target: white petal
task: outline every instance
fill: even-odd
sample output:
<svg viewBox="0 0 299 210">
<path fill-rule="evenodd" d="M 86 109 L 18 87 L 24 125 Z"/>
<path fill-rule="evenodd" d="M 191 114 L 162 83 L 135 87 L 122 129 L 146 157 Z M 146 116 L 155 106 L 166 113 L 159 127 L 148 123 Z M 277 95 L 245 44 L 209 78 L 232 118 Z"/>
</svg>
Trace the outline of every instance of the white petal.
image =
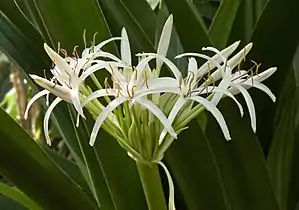
<svg viewBox="0 0 299 210">
<path fill-rule="evenodd" d="M 117 62 L 122 63 L 122 60 L 118 58 L 114 55 L 110 53 L 101 51 L 99 52 L 97 52 L 93 54 L 93 58 L 96 59 L 93 61 L 97 61 L 97 59 L 95 58 L 101 57 L 108 58 Z"/>
<path fill-rule="evenodd" d="M 239 109 L 241 115 L 243 118 L 244 113 L 242 105 L 238 102 L 238 101 L 233 95 L 233 93 L 232 95 L 229 91 L 225 90 L 222 90 L 217 88 L 213 91 L 216 92 L 220 92 L 224 94 L 234 100 L 234 101 L 237 105 Z"/>
<path fill-rule="evenodd" d="M 149 89 L 156 88 L 171 88 L 169 87 L 175 88 L 179 88 L 180 85 L 178 80 L 174 78 L 170 77 L 158 77 L 160 78 L 155 78 L 147 81 L 147 86 L 148 84 Z"/>
<path fill-rule="evenodd" d="M 121 40 L 123 38 L 119 37 L 114 37 L 112 38 L 111 38 L 102 42 L 95 46 L 95 52 L 100 51 L 102 47 L 109 43 L 109 42 L 117 40 Z"/>
<path fill-rule="evenodd" d="M 48 80 L 38 76 L 34 75 L 30 75 L 31 78 L 40 86 L 46 89 L 56 96 L 59 97 L 68 102 L 71 102 L 70 89 L 70 88 L 56 84 Z"/>
<path fill-rule="evenodd" d="M 94 145 L 98 132 L 101 126 L 104 121 L 112 111 L 116 108 L 121 104 L 128 100 L 128 98 L 124 97 L 119 97 L 110 102 L 97 118 L 92 131 L 89 144 L 92 146 Z"/>
<path fill-rule="evenodd" d="M 246 89 L 240 85 L 234 85 L 233 87 L 237 88 L 240 91 L 244 98 L 247 105 L 251 121 L 251 126 L 254 132 L 256 132 L 256 120 L 255 109 L 253 101 L 250 95 Z"/>
<path fill-rule="evenodd" d="M 107 69 L 108 69 L 108 64 L 105 62 L 100 62 L 96 64 L 91 66 L 84 71 L 81 76 L 80 79 L 83 81 L 89 76 L 95 72 L 104 68 Z"/>
<path fill-rule="evenodd" d="M 44 48 L 47 53 L 53 62 L 61 71 L 65 71 L 69 73 L 73 70 L 71 68 L 68 64 L 61 56 L 54 51 L 45 43 L 44 44 Z"/>
<path fill-rule="evenodd" d="M 28 113 L 30 108 L 35 101 L 41 97 L 49 93 L 49 91 L 47 90 L 43 90 L 39 92 L 30 99 L 27 105 L 24 115 L 24 119 L 27 119 L 28 117 Z"/>
<path fill-rule="evenodd" d="M 227 59 L 222 55 L 220 51 L 213 47 L 203 47 L 202 50 L 205 50 L 213 52 L 217 54 L 218 54 L 218 55 L 221 60 L 222 63 L 223 61 L 223 65 L 227 65 Z"/>
<path fill-rule="evenodd" d="M 170 122 L 172 124 L 175 118 L 184 104 L 185 104 L 186 100 L 182 97 L 180 97 L 176 102 L 171 110 L 170 115 L 169 113 L 168 119 Z M 161 133 L 159 139 L 159 145 L 161 145 L 167 133 L 167 130 L 164 128 Z"/>
<path fill-rule="evenodd" d="M 136 54 L 139 55 L 145 55 L 150 57 L 149 61 L 147 63 L 152 59 L 155 58 L 162 60 L 169 68 L 176 78 L 176 79 L 180 79 L 181 75 L 181 72 L 179 70 L 170 60 L 163 56 L 152 53 L 144 53 L 140 54 Z"/>
<path fill-rule="evenodd" d="M 82 102 L 81 107 L 84 107 L 88 102 L 97 98 L 103 97 L 106 96 L 113 96 L 117 94 L 117 90 L 111 89 L 100 89 L 102 90 L 98 90 L 92 93 Z"/>
<path fill-rule="evenodd" d="M 230 140 L 231 139 L 228 128 L 225 121 L 223 116 L 220 111 L 219 111 L 215 105 L 206 99 L 202 97 L 198 96 L 194 96 L 189 98 L 192 100 L 194 100 L 201 104 L 209 111 L 210 111 L 213 116 L 214 116 L 218 123 L 223 133 L 226 140 Z"/>
<path fill-rule="evenodd" d="M 225 72 L 225 74 L 223 78 L 220 83 L 219 82 L 218 89 L 225 91 L 226 89 L 227 91 L 227 89 L 231 83 L 231 70 L 228 66 Z M 211 101 L 214 105 L 217 105 L 222 97 L 223 97 L 223 93 L 219 92 L 216 92 Z"/>
<path fill-rule="evenodd" d="M 246 45 L 243 49 L 230 59 L 228 60 L 228 64 L 232 69 L 236 67 L 245 57 L 249 52 L 251 49 L 253 45 L 254 44 L 250 43 Z"/>
<path fill-rule="evenodd" d="M 173 17 L 171 14 L 166 21 L 161 34 L 157 50 L 157 54 L 160 55 L 164 56 L 166 57 L 170 41 L 172 29 L 173 23 Z M 156 64 L 156 69 L 159 71 L 163 63 L 163 61 L 159 59 L 157 59 Z"/>
<path fill-rule="evenodd" d="M 259 89 L 264 92 L 270 97 L 273 102 L 277 101 L 276 100 L 276 97 L 275 96 L 267 86 L 261 83 L 254 83 L 253 86 L 254 87 L 258 89 Z M 248 88 L 252 87 L 252 84 L 247 84 L 252 82 L 248 80 L 249 81 L 247 81 L 244 83 L 241 84 L 246 88 Z"/>
<path fill-rule="evenodd" d="M 174 184 L 170 173 L 167 168 L 162 161 L 161 161 L 156 162 L 160 165 L 161 165 L 165 172 L 168 180 L 169 186 L 169 199 L 168 206 L 169 210 L 174 210 L 176 209 L 175 206 L 174 191 L 175 193 L 174 188 Z"/>
<path fill-rule="evenodd" d="M 192 57 L 190 58 L 189 59 L 188 68 L 188 72 L 193 72 L 195 75 L 193 76 L 196 76 L 196 71 L 197 73 L 198 68 L 196 59 Z"/>
<path fill-rule="evenodd" d="M 253 76 L 253 80 L 257 80 L 257 81 L 261 82 L 267 79 L 271 76 L 272 76 L 273 72 L 274 74 L 277 69 L 276 67 L 271 67 L 273 68 L 270 68 L 262 72 L 257 75 Z"/>
<path fill-rule="evenodd" d="M 44 130 L 46 141 L 49 146 L 51 146 L 51 140 L 49 134 L 49 119 L 51 114 L 53 110 L 56 106 L 58 103 L 62 101 L 62 99 L 57 97 L 51 104 L 47 110 L 45 114 L 44 120 L 43 124 Z"/>
<path fill-rule="evenodd" d="M 216 61 L 216 60 L 208 56 L 203 54 L 197 53 L 195 54 L 194 52 L 193 56 L 202 58 L 207 60 L 210 61 L 208 62 L 212 64 L 212 66 L 210 65 L 210 67 L 211 69 L 207 69 L 210 70 L 212 69 L 212 67 L 217 67 L 220 72 L 222 72 L 222 76 L 224 73 L 224 68 L 217 62 Z M 198 72 L 196 76 L 197 78 L 198 76 Z"/>
<path fill-rule="evenodd" d="M 147 95 L 153 94 L 166 93 L 172 93 L 176 94 L 181 95 L 181 90 L 178 88 L 174 88 L 168 87 L 170 88 L 161 88 L 145 89 L 145 88 L 141 90 L 137 91 L 136 92 L 133 99 L 132 100 L 131 107 L 135 102 L 136 100 Z"/>
<path fill-rule="evenodd" d="M 172 127 L 171 123 L 169 121 L 161 110 L 154 104 L 150 101 L 144 98 L 140 98 L 136 99 L 136 102 L 140 104 L 144 107 L 146 108 L 156 116 L 160 121 L 164 127 L 165 127 L 172 137 L 177 138 L 177 135 Z"/>
<path fill-rule="evenodd" d="M 130 45 L 127 33 L 125 29 L 126 28 L 122 28 L 121 34 L 122 38 L 121 42 L 121 46 L 120 48 L 122 61 L 126 63 L 127 65 L 131 66 L 131 52 Z"/>
<path fill-rule="evenodd" d="M 214 64 L 208 61 L 200 67 L 197 72 L 197 78 L 201 77 L 202 76 L 208 72 L 206 71 L 212 70 L 215 68 Z M 222 55 L 226 58 L 235 51 L 238 46 L 240 42 L 241 41 L 238 41 L 234 43 L 233 44 L 226 48 L 221 51 L 221 55 Z M 197 53 L 186 53 L 179 55 L 174 58 L 180 58 L 186 56 L 195 56 L 195 57 L 199 54 Z M 217 54 L 212 57 L 216 62 L 220 62 L 221 60 L 220 56 Z M 220 75 L 220 72 L 219 73 Z"/>
<path fill-rule="evenodd" d="M 74 106 L 77 112 L 85 119 L 85 118 L 82 107 L 80 101 L 79 91 L 78 89 L 74 89 L 71 91 L 72 103 Z"/>
</svg>

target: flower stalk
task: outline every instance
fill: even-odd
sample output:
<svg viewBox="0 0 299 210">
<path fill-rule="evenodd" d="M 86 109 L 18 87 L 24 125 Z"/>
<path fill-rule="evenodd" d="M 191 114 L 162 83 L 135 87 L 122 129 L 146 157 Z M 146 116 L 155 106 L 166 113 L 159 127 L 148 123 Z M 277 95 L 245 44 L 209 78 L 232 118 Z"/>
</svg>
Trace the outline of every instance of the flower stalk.
<svg viewBox="0 0 299 210">
<path fill-rule="evenodd" d="M 136 161 L 136 163 L 139 174 L 143 188 L 145 196 L 148 206 L 149 210 L 167 210 L 167 205 L 165 199 L 161 181 L 158 168 L 158 164 L 156 163 L 150 163 L 138 161 Z"/>
</svg>

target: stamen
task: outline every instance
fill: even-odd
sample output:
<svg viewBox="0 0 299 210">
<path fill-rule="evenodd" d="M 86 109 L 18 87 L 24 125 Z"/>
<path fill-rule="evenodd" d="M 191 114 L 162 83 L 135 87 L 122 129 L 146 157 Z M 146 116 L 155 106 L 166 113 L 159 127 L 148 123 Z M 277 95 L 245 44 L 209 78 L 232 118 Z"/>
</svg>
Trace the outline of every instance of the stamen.
<svg viewBox="0 0 299 210">
<path fill-rule="evenodd" d="M 77 49 L 79 46 L 80 45 L 76 45 L 73 49 L 73 53 L 72 53 L 76 59 L 79 59 L 79 55 L 78 54 Z"/>
<path fill-rule="evenodd" d="M 195 77 L 194 72 L 190 71 L 189 70 L 188 78 L 187 79 L 189 88 L 188 86 L 187 96 L 188 94 L 190 97 L 190 94 L 189 94 L 191 90 L 193 87 L 191 87 L 193 81 Z"/>
<path fill-rule="evenodd" d="M 85 50 L 87 48 L 86 35 L 86 29 L 84 29 L 83 34 L 83 39 Z"/>
<path fill-rule="evenodd" d="M 57 51 L 57 53 L 59 53 L 61 48 L 60 42 L 58 42 Z"/>
<path fill-rule="evenodd" d="M 69 57 L 67 55 L 67 51 L 65 49 L 61 48 L 60 51 L 65 57 L 65 58 Z"/>
<path fill-rule="evenodd" d="M 108 81 L 108 77 L 106 77 L 104 81 L 104 84 L 106 92 L 108 95 L 108 90 L 107 90 L 109 86 Z"/>
<path fill-rule="evenodd" d="M 179 82 L 179 89 L 181 90 L 182 89 L 182 85 L 183 81 L 182 75 L 180 75 Z"/>
<path fill-rule="evenodd" d="M 240 71 L 241 71 L 241 66 L 242 62 L 245 62 L 246 61 L 246 57 L 247 51 L 246 53 L 246 49 L 244 46 L 243 51 L 243 56 L 242 60 L 238 63 L 237 70 Z"/>
<path fill-rule="evenodd" d="M 148 84 L 146 71 L 144 71 L 145 77 L 145 84 L 148 89 L 149 89 L 149 85 Z"/>
<path fill-rule="evenodd" d="M 259 68 L 261 65 L 261 63 L 258 64 L 258 63 L 252 60 L 251 59 L 252 64 L 253 62 L 256 68 L 255 74 L 258 76 L 260 76 L 258 74 Z"/>
<path fill-rule="evenodd" d="M 69 82 L 68 80 L 69 84 L 68 85 L 65 81 L 64 83 L 71 89 L 72 89 L 71 82 L 71 76 L 67 71 L 65 72 L 69 77 Z"/>
</svg>

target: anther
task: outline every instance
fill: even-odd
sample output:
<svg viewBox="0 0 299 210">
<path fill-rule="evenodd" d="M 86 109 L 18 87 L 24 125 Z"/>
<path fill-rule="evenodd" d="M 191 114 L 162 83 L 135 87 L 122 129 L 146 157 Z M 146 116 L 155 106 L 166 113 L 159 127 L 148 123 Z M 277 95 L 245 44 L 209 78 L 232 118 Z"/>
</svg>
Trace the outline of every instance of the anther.
<svg viewBox="0 0 299 210">
<path fill-rule="evenodd" d="M 85 50 L 87 48 L 86 35 L 86 29 L 84 29 L 83 34 L 83 39 Z"/>
</svg>

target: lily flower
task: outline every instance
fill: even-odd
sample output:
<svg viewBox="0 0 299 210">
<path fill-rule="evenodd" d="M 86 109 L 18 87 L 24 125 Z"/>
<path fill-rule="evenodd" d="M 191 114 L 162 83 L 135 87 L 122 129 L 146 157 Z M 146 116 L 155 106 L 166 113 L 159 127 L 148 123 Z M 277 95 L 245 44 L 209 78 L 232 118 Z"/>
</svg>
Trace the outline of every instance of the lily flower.
<svg viewBox="0 0 299 210">
<path fill-rule="evenodd" d="M 44 44 L 45 50 L 55 65 L 53 69 L 50 70 L 54 77 L 50 80 L 40 77 L 36 75 L 30 75 L 31 78 L 39 85 L 45 89 L 36 94 L 28 103 L 26 108 L 24 117 L 27 118 L 29 110 L 31 106 L 35 101 L 41 97 L 50 93 L 54 94 L 57 98 L 52 102 L 47 111 L 44 118 L 44 130 L 46 139 L 49 146 L 51 143 L 49 135 L 48 126 L 50 115 L 53 110 L 58 103 L 62 101 L 65 101 L 73 104 L 77 112 L 83 117 L 85 117 L 81 106 L 80 91 L 81 84 L 82 86 L 86 78 L 93 73 L 101 69 L 107 68 L 107 62 L 101 61 L 97 61 L 95 65 L 89 65 L 89 67 L 85 66 L 91 60 L 86 53 L 82 58 L 70 58 L 72 57 L 63 58 L 46 44 Z"/>
<path fill-rule="evenodd" d="M 181 73 L 175 65 L 169 60 L 163 56 L 150 53 L 145 53 L 141 54 L 149 56 L 147 62 L 151 59 L 157 58 L 162 60 L 169 68 L 176 78 L 165 77 L 163 78 L 158 78 L 159 82 L 155 81 L 153 85 L 150 81 L 149 84 L 149 88 L 151 92 L 157 91 L 158 89 L 162 92 L 173 93 L 179 95 L 179 97 L 173 106 L 168 117 L 168 118 L 172 123 L 184 105 L 189 101 L 193 101 L 198 103 L 203 106 L 209 111 L 210 111 L 217 121 L 219 125 L 222 130 L 224 135 L 227 140 L 231 139 L 228 128 L 223 117 L 221 113 L 217 108 L 216 105 L 204 97 L 200 96 L 203 94 L 212 93 L 218 93 L 223 94 L 231 98 L 235 101 L 239 108 L 242 115 L 243 115 L 243 110 L 240 104 L 232 94 L 228 91 L 222 88 L 211 86 L 206 85 L 206 81 L 200 81 L 205 74 L 210 73 L 211 68 L 215 68 L 216 67 L 218 71 L 230 78 L 228 62 L 224 60 L 224 56 L 229 56 L 238 46 L 239 42 L 237 42 L 220 52 L 217 52 L 215 56 L 211 58 L 203 54 L 196 53 L 192 54 L 196 56 L 208 60 L 205 64 L 199 68 L 198 68 L 196 60 L 194 58 L 190 58 L 188 68 L 188 74 L 186 78 L 182 79 Z M 165 129 L 161 132 L 159 143 L 162 144 L 163 140 L 167 133 Z M 176 57 L 181 57 L 190 54 L 183 54 Z M 160 84 L 158 88 L 156 87 L 157 83 Z M 218 63 L 223 63 L 223 66 L 222 66 Z M 138 97 L 142 97 L 141 93 Z"/>
<path fill-rule="evenodd" d="M 126 66 L 122 67 L 122 70 L 118 68 L 120 66 L 110 65 L 109 66 L 108 70 L 112 76 L 114 87 L 98 90 L 89 95 L 82 103 L 82 107 L 86 105 L 90 101 L 97 98 L 107 96 L 113 96 L 115 99 L 110 102 L 97 118 L 92 131 L 90 139 L 90 145 L 94 145 L 97 134 L 102 124 L 105 120 L 112 112 L 115 109 L 122 104 L 126 102 L 131 102 L 131 107 L 135 103 L 139 104 L 143 107 L 149 110 L 152 114 L 156 116 L 168 132 L 176 139 L 176 134 L 172 127 L 170 122 L 159 108 L 152 102 L 145 97 L 141 97 L 136 98 L 135 96 L 141 93 L 145 96 L 148 91 L 148 94 L 157 93 L 161 92 L 159 89 L 153 92 L 148 89 L 147 84 L 148 80 L 147 75 L 148 71 L 147 64 L 146 60 L 150 60 L 147 57 L 145 61 L 140 62 L 134 69 L 129 67 L 132 63 L 131 58 L 131 53 L 129 41 L 125 28 L 122 29 L 121 50 L 121 55 L 122 61 Z"/>
<path fill-rule="evenodd" d="M 234 95 L 241 93 L 242 94 L 244 98 L 248 108 L 251 121 L 251 126 L 254 132 L 256 132 L 256 120 L 255 109 L 253 101 L 250 95 L 247 90 L 248 89 L 252 87 L 254 87 L 266 93 L 272 100 L 273 102 L 277 101 L 275 96 L 268 87 L 261 83 L 263 81 L 270 77 L 277 69 L 276 67 L 272 67 L 254 76 L 251 75 L 250 72 L 242 70 L 238 71 L 233 74 L 232 74 L 230 86 L 227 90 Z"/>
</svg>

